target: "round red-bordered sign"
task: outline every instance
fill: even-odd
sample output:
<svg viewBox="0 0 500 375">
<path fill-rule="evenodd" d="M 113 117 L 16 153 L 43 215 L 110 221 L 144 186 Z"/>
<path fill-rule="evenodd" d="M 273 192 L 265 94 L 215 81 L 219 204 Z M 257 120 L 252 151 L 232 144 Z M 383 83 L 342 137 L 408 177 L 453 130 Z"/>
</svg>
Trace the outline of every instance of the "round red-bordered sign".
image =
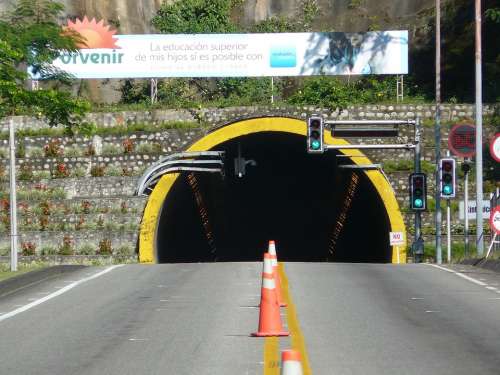
<svg viewBox="0 0 500 375">
<path fill-rule="evenodd" d="M 490 144 L 490 153 L 493 158 L 494 159 L 498 162 L 500 162 L 500 133 L 497 133 L 492 140 Z"/>
<path fill-rule="evenodd" d="M 471 157 L 475 155 L 476 130 L 474 125 L 468 124 L 455 124 L 452 128 L 449 134 L 448 141 L 448 146 L 451 152 L 455 155 L 461 157 L 467 158 Z"/>
<path fill-rule="evenodd" d="M 499 236 L 500 234 L 500 206 L 497 206 L 491 211 L 490 216 L 490 224 L 491 230 L 496 232 Z"/>
</svg>

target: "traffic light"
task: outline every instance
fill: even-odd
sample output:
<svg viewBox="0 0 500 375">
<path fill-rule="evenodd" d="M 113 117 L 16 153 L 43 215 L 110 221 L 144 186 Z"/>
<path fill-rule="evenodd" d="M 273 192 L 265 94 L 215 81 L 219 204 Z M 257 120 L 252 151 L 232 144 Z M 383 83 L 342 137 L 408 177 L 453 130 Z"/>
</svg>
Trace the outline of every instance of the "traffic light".
<svg viewBox="0 0 500 375">
<path fill-rule="evenodd" d="M 455 176 L 456 164 L 454 158 L 445 158 L 440 160 L 440 196 L 443 198 L 451 198 L 455 197 L 455 182 L 456 178 Z"/>
<path fill-rule="evenodd" d="M 307 121 L 307 153 L 324 153 L 323 142 L 323 135 L 324 125 L 322 117 L 310 117 Z"/>
<path fill-rule="evenodd" d="M 427 180 L 426 174 L 422 173 L 414 173 L 409 176 L 410 198 L 410 208 L 415 211 L 423 211 L 427 209 L 426 199 L 427 193 Z"/>
</svg>

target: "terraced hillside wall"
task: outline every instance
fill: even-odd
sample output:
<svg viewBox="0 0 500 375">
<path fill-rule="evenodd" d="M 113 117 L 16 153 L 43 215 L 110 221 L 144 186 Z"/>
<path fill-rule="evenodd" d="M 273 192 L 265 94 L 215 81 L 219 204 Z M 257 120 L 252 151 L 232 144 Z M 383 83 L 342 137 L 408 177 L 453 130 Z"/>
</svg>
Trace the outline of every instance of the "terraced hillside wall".
<svg viewBox="0 0 500 375">
<path fill-rule="evenodd" d="M 34 252 L 39 255 L 100 254 L 135 254 L 139 227 L 146 198 L 133 196 L 137 180 L 145 169 L 163 156 L 184 150 L 193 142 L 219 126 L 246 118 L 266 116 L 283 116 L 304 118 L 315 112 L 329 118 L 360 119 L 422 118 L 424 126 L 423 143 L 423 169 L 432 174 L 434 155 L 432 118 L 436 107 L 429 105 L 385 105 L 381 106 L 358 106 L 339 111 L 311 107 L 291 108 L 242 107 L 238 108 L 191 110 L 159 110 L 146 112 L 97 113 L 88 115 L 88 120 L 96 124 L 96 135 L 87 137 L 41 136 L 36 133 L 47 133 L 46 125 L 37 120 L 24 117 L 13 117 L 16 127 L 26 134 L 29 130 L 33 136 L 18 137 L 16 150 L 23 150 L 17 160 L 19 186 L 18 197 L 20 240 L 26 254 Z M 412 231 L 413 215 L 407 211 L 408 175 L 412 168 L 413 153 L 404 150 L 380 151 L 366 151 L 373 163 L 381 163 L 403 211 L 408 230 Z M 0 256 L 7 254 L 10 240 L 8 234 L 8 145 L 5 132 L 9 119 L 4 119 L 0 125 L 3 132 L 0 141 L 0 250 Z M 442 151 L 446 150 L 449 122 L 469 120 L 473 117 L 473 105 L 444 105 L 443 110 L 443 135 Z M 423 233 L 429 240 L 434 231 L 433 211 L 423 214 Z M 412 129 L 406 129 L 396 138 L 383 141 L 407 142 L 412 140 Z M 484 108 L 486 119 L 498 113 L 498 106 L 490 105 Z M 461 240 L 462 224 L 457 224 L 452 228 L 456 241 Z M 382 139 L 349 139 L 354 143 L 382 143 Z M 485 139 L 499 131 L 485 122 Z M 459 223 L 457 207 L 453 204 L 453 223 Z M 458 193 L 461 198 L 463 190 L 460 185 Z M 130 128 L 142 131 L 129 132 Z M 433 183 L 430 177 L 430 192 Z"/>
</svg>

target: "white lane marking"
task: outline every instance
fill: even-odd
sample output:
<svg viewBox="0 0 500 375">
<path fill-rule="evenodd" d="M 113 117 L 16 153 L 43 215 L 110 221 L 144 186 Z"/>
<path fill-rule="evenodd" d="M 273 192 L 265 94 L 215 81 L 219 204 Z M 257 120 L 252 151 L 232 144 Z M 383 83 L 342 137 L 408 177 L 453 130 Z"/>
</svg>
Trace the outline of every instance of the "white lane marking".
<svg viewBox="0 0 500 375">
<path fill-rule="evenodd" d="M 497 290 L 497 288 L 495 287 L 490 286 L 486 286 L 486 289 L 493 290 Z"/>
<path fill-rule="evenodd" d="M 148 339 L 136 338 L 130 338 L 129 341 L 148 341 Z"/>
<path fill-rule="evenodd" d="M 425 311 L 425 313 L 438 313 L 441 311 L 433 310 L 429 310 Z"/>
<path fill-rule="evenodd" d="M 412 297 L 411 300 L 422 300 L 425 298 L 419 297 Z"/>
<path fill-rule="evenodd" d="M 500 297 L 494 297 L 492 298 L 488 298 L 488 300 L 500 300 Z"/>
<path fill-rule="evenodd" d="M 454 270 L 447 269 L 447 268 L 436 265 L 431 264 L 431 266 L 442 270 L 448 272 L 452 273 L 471 282 L 481 286 L 486 286 L 487 284 L 483 282 L 468 276 L 462 273 L 454 271 Z"/>
<path fill-rule="evenodd" d="M 169 302 L 169 300 L 167 299 L 164 299 L 160 300 L 160 302 Z"/>
<path fill-rule="evenodd" d="M 115 265 L 109 267 L 102 271 L 94 274 L 93 275 L 77 281 L 62 288 L 57 291 L 50 294 L 44 297 L 30 303 L 26 305 L 22 305 L 18 308 L 12 311 L 5 314 L 0 315 L 0 322 L 15 316 L 32 308 L 50 300 L 70 290 L 79 285 L 91 280 L 99 277 L 115 269 L 124 265 Z"/>
</svg>

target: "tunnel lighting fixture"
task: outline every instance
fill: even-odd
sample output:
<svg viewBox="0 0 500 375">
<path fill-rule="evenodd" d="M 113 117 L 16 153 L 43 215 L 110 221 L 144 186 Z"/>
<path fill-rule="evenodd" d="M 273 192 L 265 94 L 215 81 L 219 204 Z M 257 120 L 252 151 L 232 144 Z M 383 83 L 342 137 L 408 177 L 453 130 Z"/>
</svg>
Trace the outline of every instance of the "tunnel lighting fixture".
<svg viewBox="0 0 500 375">
<path fill-rule="evenodd" d="M 324 146 L 323 148 L 324 141 L 323 137 L 324 129 L 324 125 L 323 118 L 318 116 L 313 116 L 307 119 L 307 153 L 324 153 Z"/>
<path fill-rule="evenodd" d="M 440 160 L 440 174 L 439 172 L 440 179 L 440 197 L 447 199 L 455 197 L 456 165 L 456 161 L 452 158 L 444 158 Z"/>
<path fill-rule="evenodd" d="M 423 173 L 412 173 L 409 178 L 409 183 L 410 193 L 409 191 L 410 199 L 410 208 L 415 211 L 422 211 L 426 210 L 427 183 L 426 179 L 426 175 Z"/>
</svg>

